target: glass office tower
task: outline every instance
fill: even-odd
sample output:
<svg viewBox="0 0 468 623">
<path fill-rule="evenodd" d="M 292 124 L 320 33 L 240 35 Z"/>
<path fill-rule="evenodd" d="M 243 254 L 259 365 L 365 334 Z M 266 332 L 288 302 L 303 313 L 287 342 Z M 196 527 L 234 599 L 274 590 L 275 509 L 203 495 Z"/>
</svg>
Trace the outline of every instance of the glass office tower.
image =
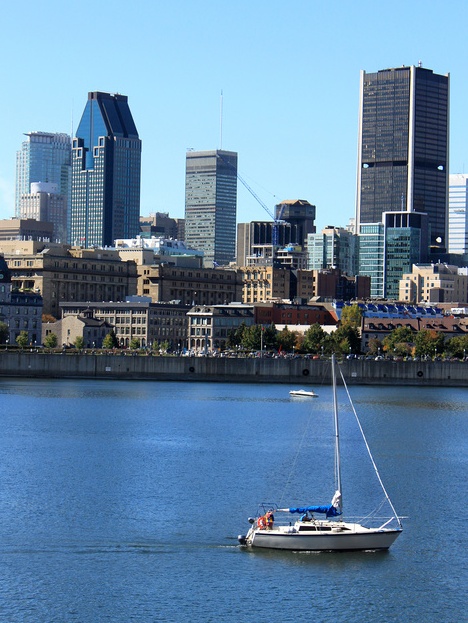
<svg viewBox="0 0 468 623">
<path fill-rule="evenodd" d="M 235 260 L 237 192 L 237 153 L 219 150 L 212 151 L 189 151 L 186 155 L 185 231 L 185 241 L 188 247 L 204 251 L 204 266 L 209 267 L 225 265 Z"/>
<path fill-rule="evenodd" d="M 398 300 L 400 281 L 403 274 L 411 273 L 413 264 L 426 263 L 428 259 L 428 228 L 427 224 L 428 218 L 427 214 L 402 212 L 388 212 L 383 215 L 385 234 L 384 277 L 384 285 L 385 297 Z"/>
<path fill-rule="evenodd" d="M 449 177 L 449 243 L 448 247 L 449 253 L 458 254 L 464 254 L 468 253 L 468 216 L 467 212 L 468 202 L 468 174 L 451 174 Z"/>
<path fill-rule="evenodd" d="M 448 212 L 447 208 L 448 186 L 449 108 L 449 75 L 437 75 L 431 70 L 420 67 L 411 66 L 383 70 L 373 73 L 361 72 L 358 164 L 357 231 L 361 224 L 382 222 L 382 212 L 395 211 L 420 212 L 427 213 L 430 227 L 430 246 L 435 251 L 444 251 L 447 247 Z"/>
<path fill-rule="evenodd" d="M 27 138 L 22 144 L 21 149 L 17 152 L 16 165 L 16 181 L 15 214 L 17 218 L 22 218 L 20 207 L 22 195 L 28 195 L 31 191 L 31 184 L 38 182 L 53 184 L 57 185 L 57 193 L 64 197 L 65 205 L 69 204 L 71 180 L 71 137 L 66 133 L 30 132 L 25 134 Z"/>
<path fill-rule="evenodd" d="M 128 99 L 125 95 L 96 92 L 89 92 L 87 103 L 73 142 L 72 157 L 72 182 L 70 242 L 84 247 L 99 246 L 112 246 L 116 238 L 134 238 L 139 232 L 141 153 L 141 142 L 128 103 Z"/>
</svg>

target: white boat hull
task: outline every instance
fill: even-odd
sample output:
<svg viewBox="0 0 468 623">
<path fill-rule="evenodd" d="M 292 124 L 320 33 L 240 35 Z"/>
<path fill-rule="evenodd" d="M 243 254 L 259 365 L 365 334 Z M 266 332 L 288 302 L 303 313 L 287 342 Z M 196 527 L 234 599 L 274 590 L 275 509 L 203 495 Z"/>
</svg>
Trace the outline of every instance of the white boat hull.
<svg viewBox="0 0 468 623">
<path fill-rule="evenodd" d="M 299 397 L 318 397 L 318 396 L 315 392 L 311 391 L 301 390 L 292 390 L 289 392 L 290 396 Z"/>
<path fill-rule="evenodd" d="M 401 529 L 371 529 L 355 524 L 339 524 L 335 527 L 327 527 L 326 531 L 319 530 L 313 531 L 304 531 L 289 527 L 282 527 L 271 530 L 264 530 L 252 529 L 245 538 L 245 545 L 251 547 L 299 551 L 341 551 L 364 550 L 384 550 L 389 548 L 401 533 Z"/>
</svg>

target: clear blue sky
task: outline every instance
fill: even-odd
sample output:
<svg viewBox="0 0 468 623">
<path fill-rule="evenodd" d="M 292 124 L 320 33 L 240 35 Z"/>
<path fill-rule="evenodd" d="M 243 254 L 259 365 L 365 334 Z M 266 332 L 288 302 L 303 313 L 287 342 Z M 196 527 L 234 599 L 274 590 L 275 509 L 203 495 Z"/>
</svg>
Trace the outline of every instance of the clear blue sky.
<svg viewBox="0 0 468 623">
<path fill-rule="evenodd" d="M 465 172 L 468 165 L 468 49 L 466 41 L 466 2 L 419 0 L 317 2 L 313 0 L 233 0 L 171 0 L 81 0 L 77 3 L 54 0 L 11 2 L 2 4 L 0 36 L 2 103 L 0 153 L 0 218 L 9 218 L 14 212 L 15 158 L 26 131 L 71 132 L 78 124 L 90 91 L 98 90 L 126 94 L 143 144 L 141 214 L 164 210 L 175 217 L 184 217 L 185 157 L 187 148 L 203 150 L 220 148 L 220 95 L 223 91 L 222 147 L 239 153 L 239 173 L 270 208 L 283 199 L 305 199 L 317 206 L 317 226 L 345 226 L 355 211 L 359 72 L 419 63 L 437 73 L 451 74 L 451 124 L 450 173 Z M 238 193 L 238 222 L 269 218 L 262 208 L 239 182 Z"/>
</svg>

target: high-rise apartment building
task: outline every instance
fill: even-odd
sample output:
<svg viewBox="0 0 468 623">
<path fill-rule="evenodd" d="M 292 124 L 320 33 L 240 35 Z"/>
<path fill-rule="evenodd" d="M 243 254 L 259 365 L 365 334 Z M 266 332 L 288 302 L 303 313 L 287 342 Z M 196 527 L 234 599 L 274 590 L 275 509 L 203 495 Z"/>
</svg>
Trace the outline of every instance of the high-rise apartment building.
<svg viewBox="0 0 468 623">
<path fill-rule="evenodd" d="M 379 71 L 375 73 L 361 72 L 358 166 L 358 191 L 357 216 L 358 232 L 360 224 L 381 222 L 383 212 L 393 211 L 424 212 L 428 214 L 431 233 L 431 246 L 442 249 L 447 247 L 447 198 L 448 176 L 449 112 L 449 75 L 437 75 L 431 70 L 420 67 L 411 66 Z"/>
<path fill-rule="evenodd" d="M 99 246 L 111 246 L 116 238 L 132 238 L 139 233 L 141 155 L 141 142 L 128 103 L 128 96 L 99 92 L 89 92 L 87 103 L 73 142 L 72 157 L 72 184 L 70 242 L 84 247 Z"/>
<path fill-rule="evenodd" d="M 448 249 L 449 253 L 458 254 L 464 254 L 468 253 L 468 216 L 467 212 L 468 202 L 468 174 L 451 174 L 449 177 L 449 238 Z"/>
<path fill-rule="evenodd" d="M 237 153 L 228 151 L 215 150 L 213 151 L 189 151 L 186 155 L 185 231 L 185 241 L 189 247 L 204 250 L 204 264 L 208 267 L 215 265 L 226 265 L 235 259 L 237 192 Z"/>
<path fill-rule="evenodd" d="M 360 236 L 363 232 L 363 227 L 384 223 L 383 214 L 389 212 L 417 212 L 427 214 L 430 249 L 434 255 L 445 252 L 448 242 L 448 212 L 447 207 L 448 181 L 449 109 L 449 76 L 436 74 L 420 65 L 381 70 L 376 73 L 361 72 L 357 195 L 356 230 Z"/>
<path fill-rule="evenodd" d="M 21 149 L 17 152 L 16 165 L 16 182 L 15 215 L 19 218 L 27 218 L 21 211 L 21 200 L 23 195 L 31 194 L 31 184 L 37 182 L 48 183 L 56 185 L 55 193 L 62 196 L 62 204 L 67 208 L 70 199 L 71 177 L 71 139 L 69 135 L 64 133 L 30 132 L 26 134 L 27 138 L 22 144 Z"/>
</svg>

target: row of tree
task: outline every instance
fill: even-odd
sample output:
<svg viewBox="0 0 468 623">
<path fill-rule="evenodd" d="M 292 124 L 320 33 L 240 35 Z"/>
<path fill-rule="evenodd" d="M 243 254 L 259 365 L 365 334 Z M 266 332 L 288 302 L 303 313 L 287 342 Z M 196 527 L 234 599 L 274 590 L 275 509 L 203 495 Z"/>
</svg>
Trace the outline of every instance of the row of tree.
<svg viewBox="0 0 468 623">
<path fill-rule="evenodd" d="M 257 350 L 268 350 L 315 354 L 361 354 L 361 343 L 360 330 L 362 313 L 357 304 L 343 308 L 340 324 L 335 331 L 327 334 L 319 324 L 311 325 L 303 335 L 286 328 L 278 332 L 274 325 L 265 326 L 257 325 L 248 326 L 243 325 L 229 334 L 228 347 L 232 349 Z M 414 331 L 411 327 L 400 327 L 395 329 L 382 340 L 370 339 L 368 346 L 368 353 L 373 356 L 434 358 L 439 356 L 462 359 L 468 356 L 468 335 L 457 336 L 447 339 L 442 332 L 427 330 Z"/>
<path fill-rule="evenodd" d="M 278 332 L 274 324 L 248 326 L 243 323 L 236 329 L 230 331 L 227 342 L 227 347 L 232 350 L 241 351 L 272 351 L 284 353 L 323 354 L 327 355 L 332 353 L 345 355 L 361 353 L 361 312 L 357 304 L 343 309 L 340 323 L 336 330 L 330 333 L 325 332 L 320 324 L 312 324 L 304 334 L 289 330 L 287 326 Z M 461 358 L 468 356 L 468 334 L 445 339 L 443 333 L 433 330 L 421 330 L 416 332 L 410 327 L 400 327 L 395 329 L 382 340 L 370 339 L 367 350 L 373 356 L 410 357 L 435 357 L 439 356 Z M 115 333 L 112 329 L 103 339 L 102 349 L 114 349 L 120 347 Z M 16 339 L 17 344 L 21 349 L 30 346 L 27 331 L 22 331 Z M 58 347 L 57 336 L 53 333 L 49 333 L 44 340 L 44 347 L 53 348 Z M 0 343 L 5 343 L 8 335 L 8 326 L 0 321 Z M 153 345 L 156 350 L 169 351 L 170 344 L 167 342 Z M 138 338 L 133 338 L 128 346 L 132 349 L 138 349 L 142 346 Z M 75 349 L 83 349 L 85 345 L 82 337 L 77 337 L 74 343 Z"/>
</svg>

